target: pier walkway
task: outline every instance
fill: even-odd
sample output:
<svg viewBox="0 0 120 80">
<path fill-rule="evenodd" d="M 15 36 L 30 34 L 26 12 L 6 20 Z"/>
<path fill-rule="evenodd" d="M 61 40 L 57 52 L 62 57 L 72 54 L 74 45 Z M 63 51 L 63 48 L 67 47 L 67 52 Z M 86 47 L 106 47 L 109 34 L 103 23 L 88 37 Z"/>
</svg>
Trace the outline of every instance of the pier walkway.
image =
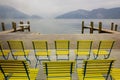
<svg viewBox="0 0 120 80">
<path fill-rule="evenodd" d="M 92 49 L 96 49 L 98 46 L 98 42 L 101 40 L 115 40 L 115 43 L 113 49 L 111 53 L 110 58 L 112 58 L 116 60 L 115 62 L 115 66 L 118 67 L 119 67 L 120 61 L 120 57 L 119 59 L 120 53 L 120 34 L 58 34 L 60 35 L 56 34 L 43 34 L 28 32 L 15 32 L 13 33 L 7 33 L 1 34 L 0 32 L 0 41 L 2 41 L 3 45 L 4 48 L 9 49 L 8 46 L 8 45 L 6 41 L 9 40 L 23 40 L 24 44 L 26 49 L 30 49 L 31 50 L 29 58 L 31 61 L 31 65 L 29 66 L 34 67 L 35 67 L 36 60 L 34 54 L 32 43 L 32 40 L 47 40 L 48 42 L 48 47 L 51 51 L 51 53 L 50 57 L 51 61 L 55 61 L 56 59 L 55 52 L 54 41 L 57 40 L 70 40 L 70 60 L 75 60 L 74 48 L 75 50 L 77 46 L 77 40 L 93 40 L 93 45 Z M 43 75 L 43 69 L 42 64 L 39 64 L 38 67 L 40 70 L 38 75 L 37 80 L 46 80 L 46 77 L 44 73 Z M 78 80 L 78 75 L 77 77 L 76 71 L 73 75 L 73 80 Z M 9 59 L 13 59 L 11 53 Z M 91 56 L 90 59 L 93 59 L 93 56 L 91 52 Z M 20 57 L 18 57 L 18 59 L 23 59 Z M 81 65 L 82 64 L 79 64 L 79 68 Z M 1 60 L 1 56 L 0 58 Z"/>
<path fill-rule="evenodd" d="M 98 31 L 98 33 L 103 33 L 116 34 L 120 34 L 119 30 L 118 32 L 117 30 L 118 26 L 117 23 L 115 26 L 114 23 L 111 23 L 111 29 L 105 29 L 101 28 L 104 26 L 102 26 L 102 22 L 99 22 L 98 26 L 99 25 L 98 27 L 94 26 L 94 22 L 90 22 L 90 26 L 88 26 L 84 25 L 84 21 L 82 21 L 82 33 L 81 31 L 82 35 L 84 33 L 84 29 L 89 29 L 90 30 L 90 34 L 93 34 L 94 31 Z"/>
</svg>

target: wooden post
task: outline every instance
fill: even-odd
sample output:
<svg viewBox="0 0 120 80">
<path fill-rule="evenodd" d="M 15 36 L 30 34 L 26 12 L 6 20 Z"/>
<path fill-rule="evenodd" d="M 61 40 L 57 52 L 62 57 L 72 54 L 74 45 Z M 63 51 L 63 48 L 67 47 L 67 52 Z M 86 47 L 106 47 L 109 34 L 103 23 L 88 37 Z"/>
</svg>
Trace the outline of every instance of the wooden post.
<svg viewBox="0 0 120 80">
<path fill-rule="evenodd" d="M 91 28 L 90 29 L 90 34 L 93 34 L 93 30 L 94 24 L 92 21 L 90 24 Z"/>
<path fill-rule="evenodd" d="M 23 21 L 20 21 L 20 24 L 23 24 Z"/>
<path fill-rule="evenodd" d="M 118 25 L 116 23 L 115 27 L 115 31 L 117 31 L 117 29 Z"/>
<path fill-rule="evenodd" d="M 84 21 L 82 21 L 82 35 L 84 32 Z"/>
<path fill-rule="evenodd" d="M 1 23 L 2 27 L 2 31 L 5 31 L 5 26 L 4 22 Z"/>
<path fill-rule="evenodd" d="M 24 32 L 24 26 L 20 26 L 22 31 Z M 20 21 L 20 24 L 23 24 L 23 21 Z"/>
<path fill-rule="evenodd" d="M 28 26 L 28 30 L 30 33 L 30 23 L 31 22 L 27 21 Z"/>
<path fill-rule="evenodd" d="M 99 33 L 103 32 L 102 31 L 102 22 L 99 22 Z"/>
<path fill-rule="evenodd" d="M 16 27 L 17 29 L 16 24 L 14 21 L 14 30 L 17 31 Z"/>
<path fill-rule="evenodd" d="M 112 21 L 111 25 L 111 29 L 112 31 L 114 27 L 114 23 Z"/>
<path fill-rule="evenodd" d="M 14 22 L 12 22 L 12 27 L 14 30 L 14 32 L 18 31 L 16 29 L 16 23 Z"/>
</svg>

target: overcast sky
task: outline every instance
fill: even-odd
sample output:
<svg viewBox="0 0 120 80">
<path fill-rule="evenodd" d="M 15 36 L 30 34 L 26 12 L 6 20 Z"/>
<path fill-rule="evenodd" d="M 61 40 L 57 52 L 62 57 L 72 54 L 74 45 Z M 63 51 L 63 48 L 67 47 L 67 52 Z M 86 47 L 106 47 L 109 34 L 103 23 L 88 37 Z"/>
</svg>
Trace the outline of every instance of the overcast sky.
<svg viewBox="0 0 120 80">
<path fill-rule="evenodd" d="M 51 17 L 59 15 L 67 12 L 76 10 L 81 9 L 90 10 L 98 8 L 107 8 L 107 9 L 109 8 L 120 7 L 120 0 L 0 0 L 0 5 L 6 5 L 16 8 L 18 10 L 30 15 L 35 15 L 33 14 L 37 15 L 47 18 L 51 18 Z"/>
</svg>

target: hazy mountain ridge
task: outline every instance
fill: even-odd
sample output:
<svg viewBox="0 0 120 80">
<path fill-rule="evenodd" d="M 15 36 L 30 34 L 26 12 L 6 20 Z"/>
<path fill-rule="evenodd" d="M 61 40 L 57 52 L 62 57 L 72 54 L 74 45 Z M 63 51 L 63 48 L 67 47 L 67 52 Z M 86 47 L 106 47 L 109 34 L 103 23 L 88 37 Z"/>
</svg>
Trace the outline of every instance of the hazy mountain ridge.
<svg viewBox="0 0 120 80">
<path fill-rule="evenodd" d="M 60 15 L 54 18 L 58 19 L 62 19 L 60 18 L 65 19 L 120 19 L 120 7 L 116 7 L 118 8 L 113 8 L 109 9 L 101 8 L 90 10 L 92 11 L 80 9 L 75 11 L 73 11 Z M 7 18 L 14 19 L 20 19 L 22 18 L 27 19 L 31 18 L 32 19 L 36 18 L 34 19 L 41 19 L 42 17 L 37 15 L 33 15 L 31 16 L 24 13 L 15 9 L 15 8 L 8 6 L 4 6 L 6 5 L 2 6 L 4 5 L 0 5 L 0 19 L 9 19 Z"/>
<path fill-rule="evenodd" d="M 79 9 L 79 10 L 69 12 L 62 15 L 55 17 L 58 19 L 62 18 L 65 19 L 120 19 L 120 7 L 116 7 L 118 8 L 113 8 L 109 9 L 101 8 L 91 10 L 91 11 Z"/>
<path fill-rule="evenodd" d="M 41 18 L 41 17 L 36 15 L 30 16 L 24 13 L 19 11 L 14 8 L 13 7 L 0 5 L 0 18 L 4 19 L 8 18 L 6 19 L 10 18 L 15 19 L 26 18 L 24 19 L 28 18 L 26 19 L 31 18 Z"/>
</svg>

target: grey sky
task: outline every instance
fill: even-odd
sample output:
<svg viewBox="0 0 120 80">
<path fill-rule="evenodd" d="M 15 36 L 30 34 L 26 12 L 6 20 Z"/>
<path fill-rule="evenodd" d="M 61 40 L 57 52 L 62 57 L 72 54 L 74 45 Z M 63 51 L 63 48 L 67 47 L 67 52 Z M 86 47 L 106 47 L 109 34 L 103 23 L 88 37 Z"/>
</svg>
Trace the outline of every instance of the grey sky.
<svg viewBox="0 0 120 80">
<path fill-rule="evenodd" d="M 18 10 L 30 15 L 34 15 L 32 14 L 38 15 L 43 17 L 47 17 L 45 18 L 50 17 L 48 18 L 55 16 L 71 11 L 73 11 L 79 9 L 83 9 L 90 10 L 98 8 L 107 8 L 120 7 L 120 0 L 0 0 L 0 4 L 3 5 L 7 5 L 15 8 L 18 9 Z"/>
</svg>

